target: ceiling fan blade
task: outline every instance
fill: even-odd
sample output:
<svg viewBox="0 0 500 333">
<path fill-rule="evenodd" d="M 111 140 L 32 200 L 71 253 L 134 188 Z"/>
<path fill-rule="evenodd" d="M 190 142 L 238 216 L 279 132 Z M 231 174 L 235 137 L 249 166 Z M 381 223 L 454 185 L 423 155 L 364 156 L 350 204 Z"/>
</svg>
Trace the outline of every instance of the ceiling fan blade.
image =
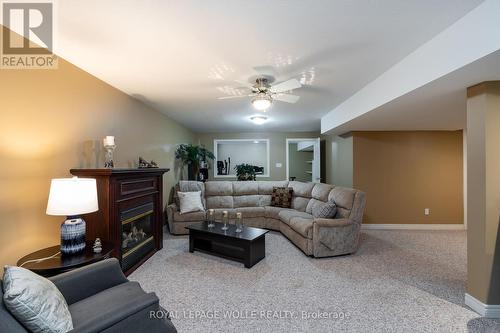
<svg viewBox="0 0 500 333">
<path fill-rule="evenodd" d="M 270 91 L 274 93 L 278 93 L 282 92 L 289 91 L 299 88 L 302 86 L 298 80 L 296 79 L 291 79 L 286 81 L 285 81 L 272 86 L 271 85 Z"/>
<path fill-rule="evenodd" d="M 251 94 L 247 95 L 241 95 L 227 96 L 217 97 L 217 99 L 221 100 L 230 99 L 241 98 L 245 97 L 249 97 L 256 96 L 256 94 Z"/>
<path fill-rule="evenodd" d="M 300 98 L 300 97 L 296 95 L 286 94 L 276 94 L 278 95 L 273 95 L 273 99 L 276 100 L 289 103 L 296 103 Z"/>
</svg>

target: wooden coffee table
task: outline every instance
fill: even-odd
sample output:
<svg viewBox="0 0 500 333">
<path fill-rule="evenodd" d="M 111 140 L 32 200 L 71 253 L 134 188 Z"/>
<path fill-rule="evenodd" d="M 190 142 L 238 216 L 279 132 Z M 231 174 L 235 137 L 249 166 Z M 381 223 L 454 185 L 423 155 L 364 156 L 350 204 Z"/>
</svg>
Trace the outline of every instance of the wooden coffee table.
<svg viewBox="0 0 500 333">
<path fill-rule="evenodd" d="M 185 227 L 189 230 L 189 250 L 191 253 L 196 250 L 243 263 L 246 268 L 250 268 L 265 257 L 265 234 L 269 231 L 263 229 L 244 226 L 241 233 L 236 233 L 236 225 L 228 224 L 229 229 L 224 231 L 222 228 L 223 224 L 216 222 L 214 227 L 209 228 L 207 222 L 202 222 Z"/>
</svg>

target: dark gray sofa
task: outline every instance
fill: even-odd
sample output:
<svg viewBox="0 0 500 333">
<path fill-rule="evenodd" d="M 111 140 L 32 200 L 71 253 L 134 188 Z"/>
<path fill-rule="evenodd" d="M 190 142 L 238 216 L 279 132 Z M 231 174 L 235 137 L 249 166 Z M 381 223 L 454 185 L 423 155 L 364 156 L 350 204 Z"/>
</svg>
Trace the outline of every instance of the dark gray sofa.
<svg viewBox="0 0 500 333">
<path fill-rule="evenodd" d="M 118 261 L 113 258 L 49 278 L 62 293 L 68 303 L 73 322 L 74 329 L 70 332 L 151 332 L 176 332 L 175 327 L 167 317 L 166 312 L 159 304 L 157 296 L 153 293 L 147 293 L 140 287 L 139 283 L 130 281 L 123 275 Z M 2 299 L 0 306 L 0 333 L 28 332 L 10 313 L 5 307 L 3 301 L 3 283 L 0 279 L 0 295 Z M 150 316 L 152 311 L 155 316 Z"/>
</svg>

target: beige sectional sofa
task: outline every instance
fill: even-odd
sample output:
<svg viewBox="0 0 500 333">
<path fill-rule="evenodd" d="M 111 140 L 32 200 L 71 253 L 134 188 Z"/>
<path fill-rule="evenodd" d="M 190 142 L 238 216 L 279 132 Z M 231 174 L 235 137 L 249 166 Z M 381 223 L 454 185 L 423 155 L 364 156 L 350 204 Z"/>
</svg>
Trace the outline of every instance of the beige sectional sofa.
<svg viewBox="0 0 500 333">
<path fill-rule="evenodd" d="M 227 210 L 232 220 L 238 212 L 242 212 L 244 225 L 279 231 L 283 234 L 306 254 L 316 257 L 334 256 L 356 252 L 365 203 L 365 196 L 363 192 L 354 189 L 334 186 L 321 183 L 306 183 L 295 181 L 209 181 L 205 183 L 192 181 L 181 181 L 177 186 L 177 190 L 184 192 L 189 191 L 201 191 L 204 205 L 206 209 L 215 209 L 216 219 L 221 219 L 222 211 Z M 180 214 L 177 205 L 173 203 L 167 207 L 169 231 L 173 234 L 188 234 L 186 227 L 190 224 L 200 222 L 205 219 L 205 211 Z M 293 187 L 292 209 L 271 206 L 271 195 L 274 187 L 288 187 Z M 314 218 L 312 213 L 317 205 L 331 200 L 336 203 L 337 209 L 334 219 Z"/>
</svg>

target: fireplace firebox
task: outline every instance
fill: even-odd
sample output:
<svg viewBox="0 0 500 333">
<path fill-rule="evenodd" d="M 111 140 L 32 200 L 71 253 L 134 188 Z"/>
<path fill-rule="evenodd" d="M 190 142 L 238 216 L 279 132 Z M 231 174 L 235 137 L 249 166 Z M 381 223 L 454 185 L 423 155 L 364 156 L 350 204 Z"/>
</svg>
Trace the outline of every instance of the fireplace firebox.
<svg viewBox="0 0 500 333">
<path fill-rule="evenodd" d="M 99 211 L 85 216 L 87 228 L 87 239 L 92 240 L 98 237 L 111 242 L 114 246 L 113 256 L 120 260 L 123 272 L 128 275 L 158 250 L 162 248 L 163 235 L 162 230 L 164 218 L 163 212 L 162 177 L 168 169 L 72 169 L 71 173 L 79 177 L 95 178 L 97 183 L 99 207 Z"/>
<path fill-rule="evenodd" d="M 143 204 L 125 211 L 121 212 L 120 216 L 121 226 L 121 236 L 122 267 L 126 270 L 131 267 L 143 257 L 147 253 L 154 249 L 154 207 L 153 203 Z"/>
</svg>

